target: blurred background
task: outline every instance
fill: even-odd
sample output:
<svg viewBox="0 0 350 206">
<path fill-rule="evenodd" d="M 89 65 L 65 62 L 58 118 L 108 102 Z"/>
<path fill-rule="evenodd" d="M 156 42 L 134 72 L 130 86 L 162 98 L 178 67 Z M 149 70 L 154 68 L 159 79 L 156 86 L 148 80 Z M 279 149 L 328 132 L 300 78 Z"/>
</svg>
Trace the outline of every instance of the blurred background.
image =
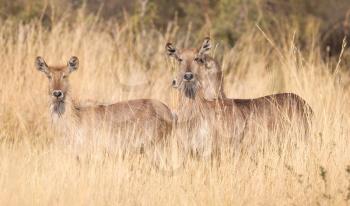
<svg viewBox="0 0 350 206">
<path fill-rule="evenodd" d="M 175 1 L 157 0 L 0 0 L 0 17 L 3 21 L 9 19 L 24 23 L 38 18 L 45 27 L 50 28 L 55 22 L 65 18 L 71 22 L 75 21 L 78 10 L 84 10 L 85 15 L 99 16 L 101 21 L 111 21 L 122 22 L 127 20 L 132 22 L 135 28 L 145 30 L 157 28 L 159 32 L 165 32 L 169 26 L 169 22 L 176 24 L 180 33 L 185 33 L 190 30 L 192 34 L 203 36 L 209 35 L 226 43 L 233 47 L 238 39 L 247 32 L 258 25 L 268 31 L 284 30 L 289 32 L 291 26 L 297 35 L 295 40 L 300 48 L 307 47 L 307 40 L 317 38 L 321 44 L 323 56 L 328 57 L 338 55 L 341 51 L 343 39 L 350 34 L 350 0 L 344 0 L 269 0 L 179 0 Z M 280 32 L 273 32 L 272 38 L 281 38 Z"/>
</svg>

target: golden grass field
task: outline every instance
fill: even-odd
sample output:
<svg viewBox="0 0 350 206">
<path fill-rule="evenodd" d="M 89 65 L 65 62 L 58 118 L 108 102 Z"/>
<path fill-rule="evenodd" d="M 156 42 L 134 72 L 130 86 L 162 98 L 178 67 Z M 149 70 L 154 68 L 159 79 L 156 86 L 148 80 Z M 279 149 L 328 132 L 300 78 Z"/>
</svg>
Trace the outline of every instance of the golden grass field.
<svg viewBox="0 0 350 206">
<path fill-rule="evenodd" d="M 35 22 L 19 25 L 7 21 L 0 29 L 0 60 L 1 64 L 0 91 L 0 205 L 345 205 L 350 204 L 350 86 L 350 77 L 339 62 L 322 60 L 318 43 L 311 38 L 308 46 L 302 53 L 294 43 L 294 30 L 281 31 L 281 39 L 269 39 L 269 32 L 257 27 L 242 37 L 234 48 L 229 48 L 217 39 L 212 40 L 216 46 L 211 53 L 220 59 L 225 73 L 225 90 L 230 98 L 251 98 L 279 92 L 293 92 L 304 98 L 312 107 L 315 115 L 310 138 L 306 139 L 287 133 L 282 136 L 274 131 L 261 132 L 248 144 L 240 145 L 237 150 L 223 155 L 221 165 L 212 165 L 208 159 L 189 159 L 183 163 L 181 155 L 176 150 L 176 145 L 170 144 L 171 150 L 166 166 L 156 167 L 147 155 L 130 154 L 124 157 L 118 153 L 118 148 L 113 148 L 106 152 L 104 147 L 91 143 L 80 150 L 79 159 L 74 151 L 59 144 L 55 140 L 60 138 L 52 129 L 49 116 L 47 88 L 48 79 L 34 68 L 34 58 L 39 55 L 43 56 L 49 64 L 65 64 L 70 56 L 75 55 L 80 58 L 80 69 L 71 75 L 71 93 L 78 101 L 116 102 L 122 100 L 142 98 L 155 98 L 167 103 L 172 109 L 176 107 L 176 92 L 170 85 L 176 71 L 170 69 L 175 65 L 166 56 L 164 46 L 167 41 L 172 41 L 181 47 L 199 45 L 204 36 L 195 37 L 189 33 L 179 34 L 175 25 L 170 25 L 166 34 L 153 30 L 146 32 L 133 32 L 132 25 L 127 22 L 123 24 L 104 24 L 91 17 L 69 26 L 62 21 L 56 22 L 49 32 Z"/>
</svg>

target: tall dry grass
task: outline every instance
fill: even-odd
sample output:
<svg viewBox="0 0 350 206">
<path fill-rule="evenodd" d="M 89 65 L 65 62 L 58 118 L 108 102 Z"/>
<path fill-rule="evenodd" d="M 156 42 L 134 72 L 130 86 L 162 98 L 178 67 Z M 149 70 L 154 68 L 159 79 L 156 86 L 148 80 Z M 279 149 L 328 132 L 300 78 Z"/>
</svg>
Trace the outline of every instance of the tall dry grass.
<svg viewBox="0 0 350 206">
<path fill-rule="evenodd" d="M 177 34 L 177 26 L 170 26 L 165 34 L 155 30 L 135 34 L 132 24 L 128 22 L 122 24 L 100 23 L 96 18 L 86 18 L 78 15 L 78 23 L 68 24 L 59 20 L 49 32 L 35 22 L 23 25 L 17 25 L 6 21 L 0 29 L 0 61 L 2 65 L 0 79 L 0 201 L 1 205 L 177 205 L 324 205 L 346 205 L 350 202 L 349 105 L 349 78 L 340 65 L 335 74 L 331 73 L 335 68 L 334 64 L 321 60 L 318 43 L 310 39 L 310 49 L 301 53 L 293 41 L 293 30 L 288 32 L 285 39 L 271 40 L 268 33 L 285 31 L 261 31 L 257 28 L 243 36 L 234 48 L 227 48 L 218 41 L 212 54 L 220 59 L 225 73 L 225 88 L 229 97 L 242 98 L 251 98 L 282 91 L 295 92 L 307 100 L 313 108 L 315 115 L 311 137 L 307 140 L 288 132 L 282 136 L 274 131 L 266 131 L 252 137 L 254 141 L 235 148 L 233 152 L 224 153 L 220 165 L 212 165 L 208 158 L 184 160 L 174 143 L 174 139 L 170 139 L 168 162 L 159 161 L 157 167 L 148 155 L 120 155 L 117 148 L 107 151 L 100 145 L 88 144 L 78 154 L 54 141 L 60 137 L 54 133 L 50 125 L 48 110 L 47 79 L 34 68 L 34 58 L 40 54 L 50 63 L 64 64 L 73 55 L 80 57 L 80 69 L 70 77 L 74 97 L 82 102 L 89 100 L 104 102 L 112 102 L 129 99 L 144 98 L 153 98 L 161 100 L 175 109 L 176 92 L 169 86 L 175 71 L 171 70 L 172 62 L 168 61 L 164 52 L 164 45 L 169 40 L 175 41 L 179 47 L 197 46 L 191 42 L 202 42 L 202 37 Z"/>
</svg>

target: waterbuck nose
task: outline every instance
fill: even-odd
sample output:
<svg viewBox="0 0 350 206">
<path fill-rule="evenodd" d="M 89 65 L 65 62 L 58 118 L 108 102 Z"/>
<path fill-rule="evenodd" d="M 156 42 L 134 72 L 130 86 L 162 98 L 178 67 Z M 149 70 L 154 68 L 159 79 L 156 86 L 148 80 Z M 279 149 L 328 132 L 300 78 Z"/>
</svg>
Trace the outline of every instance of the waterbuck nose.
<svg viewBox="0 0 350 206">
<path fill-rule="evenodd" d="M 63 97 L 63 94 L 61 90 L 54 90 L 52 93 L 53 96 L 57 98 Z"/>
<path fill-rule="evenodd" d="M 192 73 L 193 72 L 186 72 L 184 75 L 184 79 L 188 81 L 192 80 L 194 76 Z"/>
</svg>

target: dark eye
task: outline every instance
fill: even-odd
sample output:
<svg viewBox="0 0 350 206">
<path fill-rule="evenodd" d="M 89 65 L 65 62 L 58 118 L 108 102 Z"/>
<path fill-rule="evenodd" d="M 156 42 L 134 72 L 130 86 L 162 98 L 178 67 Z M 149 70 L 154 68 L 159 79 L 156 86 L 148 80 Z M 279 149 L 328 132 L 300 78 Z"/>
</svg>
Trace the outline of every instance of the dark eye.
<svg viewBox="0 0 350 206">
<path fill-rule="evenodd" d="M 66 79 L 67 77 L 67 75 L 63 75 L 62 78 L 62 79 Z"/>
<path fill-rule="evenodd" d="M 197 57 L 194 59 L 197 63 L 203 64 L 204 62 L 205 61 L 201 58 Z"/>
<path fill-rule="evenodd" d="M 178 61 L 181 62 L 184 60 L 180 58 L 179 57 Z"/>
<path fill-rule="evenodd" d="M 52 78 L 50 75 L 46 76 L 49 77 L 47 78 L 51 80 Z"/>
</svg>

